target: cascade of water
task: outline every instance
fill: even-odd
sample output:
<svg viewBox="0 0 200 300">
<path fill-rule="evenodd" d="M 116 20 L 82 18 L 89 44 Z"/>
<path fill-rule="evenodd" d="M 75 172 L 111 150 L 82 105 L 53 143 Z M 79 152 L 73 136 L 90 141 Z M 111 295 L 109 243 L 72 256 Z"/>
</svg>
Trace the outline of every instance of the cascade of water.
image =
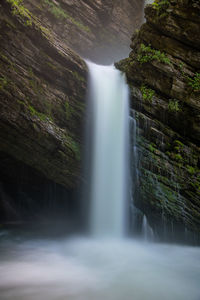
<svg viewBox="0 0 200 300">
<path fill-rule="evenodd" d="M 137 124 L 135 116 L 135 111 L 131 109 L 131 114 L 129 119 L 130 121 L 130 150 L 131 156 L 130 154 L 131 174 L 130 192 L 131 208 L 131 214 L 130 218 L 131 222 L 131 230 L 132 232 L 137 231 L 138 215 L 140 215 L 140 211 L 135 207 L 135 202 L 137 198 L 138 194 L 138 153 L 136 141 L 137 133 Z"/>
<path fill-rule="evenodd" d="M 89 82 L 89 98 L 90 112 L 92 115 L 92 120 L 90 126 L 90 131 L 91 135 L 90 140 L 91 153 L 90 162 L 91 166 L 90 175 L 90 228 L 94 236 L 113 236 L 121 237 L 124 235 L 126 228 L 125 216 L 128 185 L 129 163 L 129 125 L 128 121 L 129 117 L 129 107 L 128 103 L 129 97 L 128 86 L 126 85 L 124 76 L 112 66 L 100 66 L 92 63 L 88 63 L 90 79 Z"/>
<path fill-rule="evenodd" d="M 146 217 L 146 215 L 143 216 L 142 227 L 142 234 L 143 238 L 147 241 L 152 241 L 154 237 L 154 234 L 152 229 L 148 223 L 148 221 Z"/>
<path fill-rule="evenodd" d="M 138 234 L 145 240 L 151 241 L 154 239 L 154 235 L 153 231 L 148 222 L 146 215 L 143 215 L 142 211 L 139 209 L 135 207 L 135 203 L 139 200 L 139 193 L 138 195 L 139 187 L 139 160 L 137 142 L 137 138 L 139 133 L 138 130 L 137 120 L 136 116 L 136 112 L 133 110 L 131 111 L 130 122 L 130 131 L 131 137 L 130 141 L 131 155 L 131 206 L 131 223 L 132 227 L 131 230 L 138 235 Z M 146 121 L 144 125 L 145 134 L 148 134 L 148 121 Z"/>
</svg>

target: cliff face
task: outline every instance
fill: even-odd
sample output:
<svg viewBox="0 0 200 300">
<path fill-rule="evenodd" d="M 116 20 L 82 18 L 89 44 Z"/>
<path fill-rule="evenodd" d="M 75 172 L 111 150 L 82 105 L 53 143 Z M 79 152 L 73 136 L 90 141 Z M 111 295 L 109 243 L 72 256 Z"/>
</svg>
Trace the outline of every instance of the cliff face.
<svg viewBox="0 0 200 300">
<path fill-rule="evenodd" d="M 87 67 L 79 55 L 103 63 L 112 62 L 116 59 L 126 55 L 132 30 L 140 24 L 142 16 L 142 1 L 129 0 L 117 1 L 108 0 L 104 1 L 38 0 L 2 0 L 0 4 L 0 97 L 1 101 L 0 120 L 0 220 L 12 220 L 29 218 L 30 214 L 36 214 L 40 211 L 39 207 L 47 206 L 51 198 L 46 190 L 52 190 L 54 200 L 50 206 L 55 207 L 58 203 L 57 199 L 61 199 L 61 205 L 64 209 L 64 198 L 70 202 L 75 202 L 71 191 L 79 187 L 81 179 L 81 158 L 82 136 L 84 125 L 85 99 L 87 82 Z M 65 189 L 63 193 L 63 187 L 68 189 L 70 197 Z"/>
<path fill-rule="evenodd" d="M 53 33 L 44 28 L 36 18 L 23 8 L 16 7 L 4 0 L 1 6 L 0 24 L 1 28 L 0 45 L 0 89 L 1 105 L 0 120 L 1 132 L 0 136 L 1 146 L 1 151 L 40 171 L 49 178 L 70 188 L 75 186 L 78 180 L 80 172 L 80 124 L 83 119 L 84 101 L 86 86 L 86 67 L 83 61 L 71 50 L 64 45 Z"/>
<path fill-rule="evenodd" d="M 41 171 L 47 177 L 70 188 L 76 186 L 80 172 L 80 135 L 83 126 L 86 86 L 86 65 L 77 54 L 71 50 L 72 48 L 85 57 L 104 60 L 103 56 L 98 56 L 106 44 L 105 56 L 109 56 L 108 52 L 113 53 L 113 46 L 117 40 L 121 39 L 117 54 L 123 55 L 123 47 L 126 47 L 133 24 L 138 25 L 142 14 L 142 0 L 140 4 L 135 1 L 120 1 L 69 1 L 65 0 L 59 2 L 47 0 L 22 1 L 18 0 L 3 0 L 0 6 L 1 12 L 0 21 L 1 31 L 0 60 L 1 64 L 0 77 L 0 90 L 2 106 L 0 119 L 1 125 L 1 151 L 6 153 Z M 113 35 L 113 39 L 110 44 L 107 42 Z M 137 14 L 136 20 L 131 19 Z M 113 54 L 108 60 L 114 58 Z"/>
<path fill-rule="evenodd" d="M 62 186 L 71 191 L 80 184 L 81 153 L 81 134 L 84 121 L 85 95 L 86 91 L 87 69 L 83 60 L 74 52 L 53 32 L 44 27 L 39 20 L 24 7 L 21 1 L 1 1 L 0 8 L 0 96 L 1 101 L 0 120 L 0 221 L 3 222 L 31 220 L 37 218 L 49 210 L 61 216 L 62 208 L 67 218 L 68 207 L 70 200 L 74 202 L 72 193 L 65 190 Z"/>
<path fill-rule="evenodd" d="M 128 55 L 129 51 L 130 38 L 134 29 L 138 28 L 141 24 L 143 13 L 143 0 L 122 0 L 118 1 L 108 0 L 78 0 L 74 1 L 68 0 L 55 1 L 47 0 L 27 0 L 23 2 L 27 8 L 35 15 L 37 15 L 41 22 L 51 30 L 53 29 L 64 43 L 70 47 L 83 57 L 101 64 L 110 64 Z"/>
<path fill-rule="evenodd" d="M 186 238 L 188 230 L 199 236 L 200 228 L 200 147 L 200 40 L 199 36 L 200 28 L 200 4 L 198 0 L 189 1 L 169 0 L 165 1 L 157 1 L 152 5 L 148 5 L 145 10 L 146 23 L 142 25 L 141 29 L 134 34 L 131 45 L 132 51 L 127 59 L 123 60 L 116 65 L 126 73 L 131 90 L 131 105 L 135 112 L 139 129 L 138 143 L 140 160 L 139 170 L 140 170 L 139 182 L 140 196 L 136 203 L 147 215 L 151 224 L 158 235 L 163 233 L 172 238 L 177 235 L 182 239 Z"/>
</svg>

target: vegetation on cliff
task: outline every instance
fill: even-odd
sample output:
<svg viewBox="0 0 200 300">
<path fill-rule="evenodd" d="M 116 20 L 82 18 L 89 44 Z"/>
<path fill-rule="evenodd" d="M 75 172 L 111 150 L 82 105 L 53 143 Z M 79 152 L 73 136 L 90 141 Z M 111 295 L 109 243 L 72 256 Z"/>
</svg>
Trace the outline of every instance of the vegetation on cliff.
<svg viewBox="0 0 200 300">
<path fill-rule="evenodd" d="M 140 159 L 140 180 L 141 198 L 137 204 L 148 216 L 155 230 L 159 233 L 164 227 L 171 236 L 178 234 L 184 236 L 184 228 L 196 232 L 198 236 L 200 232 L 200 147 L 200 75 L 200 41 L 198 32 L 200 32 L 200 4 L 198 0 L 191 1 L 167 0 L 157 0 L 151 5 L 147 5 L 145 9 L 146 23 L 142 25 L 141 29 L 134 33 L 131 46 L 133 50 L 127 59 L 121 61 L 115 65 L 126 73 L 131 90 L 131 106 L 136 112 L 141 136 L 138 140 Z"/>
<path fill-rule="evenodd" d="M 0 63 L 1 67 L 0 74 L 0 86 L 1 108 L 0 120 L 1 130 L 1 147 L 0 151 L 36 169 L 48 178 L 69 188 L 75 187 L 80 180 L 80 158 L 81 138 L 80 129 L 84 116 L 84 106 L 86 87 L 86 64 L 57 37 L 55 33 L 45 28 L 38 18 L 26 8 L 21 0 L 5 0 L 1 5 L 0 25 L 1 29 Z"/>
</svg>

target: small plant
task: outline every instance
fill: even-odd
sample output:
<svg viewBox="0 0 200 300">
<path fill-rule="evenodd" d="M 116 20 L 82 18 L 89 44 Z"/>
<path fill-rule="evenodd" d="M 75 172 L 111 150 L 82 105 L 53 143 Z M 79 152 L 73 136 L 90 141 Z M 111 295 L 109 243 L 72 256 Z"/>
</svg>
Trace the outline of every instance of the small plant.
<svg viewBox="0 0 200 300">
<path fill-rule="evenodd" d="M 156 146 L 153 142 L 153 144 L 149 144 L 149 148 L 150 152 L 154 153 L 156 150 Z"/>
<path fill-rule="evenodd" d="M 193 78 L 188 77 L 188 85 L 191 86 L 193 91 L 196 92 L 200 92 L 200 73 L 196 73 Z"/>
<path fill-rule="evenodd" d="M 155 94 L 155 91 L 146 87 L 147 86 L 143 85 L 141 87 L 142 96 L 144 101 L 146 101 L 150 103 L 152 103 L 152 99 Z"/>
<path fill-rule="evenodd" d="M 183 162 L 183 158 L 179 152 L 178 154 L 174 154 L 173 157 L 175 161 L 179 162 Z"/>
<path fill-rule="evenodd" d="M 169 4 L 169 0 L 155 0 L 152 4 L 152 5 L 158 12 L 159 13 L 167 9 L 168 8 L 170 3 Z"/>
<path fill-rule="evenodd" d="M 184 144 L 178 140 L 176 140 L 173 142 L 174 150 L 179 153 L 184 149 Z"/>
<path fill-rule="evenodd" d="M 192 166 L 187 165 L 186 167 L 189 174 L 190 173 L 192 175 L 194 175 L 196 173 L 196 169 Z"/>
<path fill-rule="evenodd" d="M 175 99 L 170 99 L 169 103 L 168 104 L 168 110 L 171 112 L 177 112 L 181 111 L 180 104 L 179 106 L 179 101 Z"/>
<path fill-rule="evenodd" d="M 179 70 L 184 77 L 185 75 L 184 69 L 185 65 L 182 61 L 181 64 L 180 62 L 178 66 Z"/>
<path fill-rule="evenodd" d="M 158 50 L 151 48 L 151 45 L 146 46 L 143 44 L 140 45 L 139 53 L 137 57 L 138 62 L 140 62 L 142 64 L 148 62 L 152 62 L 150 61 L 156 60 L 162 63 L 169 64 L 171 64 L 170 60 L 166 55 L 165 53 Z"/>
</svg>

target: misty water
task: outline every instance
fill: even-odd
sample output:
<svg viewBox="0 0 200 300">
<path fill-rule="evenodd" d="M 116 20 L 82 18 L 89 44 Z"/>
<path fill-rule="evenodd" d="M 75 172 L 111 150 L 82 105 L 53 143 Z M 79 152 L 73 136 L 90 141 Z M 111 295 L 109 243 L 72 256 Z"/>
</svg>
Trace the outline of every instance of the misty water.
<svg viewBox="0 0 200 300">
<path fill-rule="evenodd" d="M 90 230 L 93 236 L 102 236 L 121 237 L 125 234 L 126 226 L 126 205 L 127 199 L 129 159 L 128 155 L 129 143 L 129 99 L 128 86 L 126 85 L 124 76 L 112 66 L 100 66 L 88 61 L 89 72 L 90 76 L 89 81 L 89 101 L 88 105 L 91 107 L 90 112 L 93 116 L 89 125 L 93 128 L 90 132 L 91 157 L 88 162 L 91 166 L 91 170 L 89 175 L 90 189 L 89 199 L 90 205 Z"/>
<path fill-rule="evenodd" d="M 183 246 L 162 245 L 142 242 L 125 239 L 118 240 L 106 239 L 93 239 L 76 237 L 58 241 L 49 240 L 47 241 L 42 240 L 7 242 L 1 250 L 0 279 L 0 300 L 8 300 L 101 300 L 161 300 L 200 300 L 200 252 L 198 248 Z"/>
<path fill-rule="evenodd" d="M 129 145 L 128 130 L 128 90 L 123 76 L 112 67 L 100 67 L 90 63 L 90 105 L 92 105 L 93 119 L 90 133 L 92 138 L 89 144 L 92 149 L 89 160 L 91 164 L 88 196 L 89 222 L 89 235 L 60 238 L 36 238 L 30 234 L 18 233 L 14 235 L 9 231 L 0 231 L 0 300 L 161 300 L 200 300 L 200 247 L 193 247 L 151 243 L 141 239 L 137 241 L 134 237 L 128 238 L 125 233 L 127 225 L 126 223 L 127 197 L 129 189 L 128 179 L 129 173 L 128 167 L 129 163 L 128 151 Z M 143 223 L 144 238 L 148 235 L 149 226 L 145 216 Z"/>
</svg>

